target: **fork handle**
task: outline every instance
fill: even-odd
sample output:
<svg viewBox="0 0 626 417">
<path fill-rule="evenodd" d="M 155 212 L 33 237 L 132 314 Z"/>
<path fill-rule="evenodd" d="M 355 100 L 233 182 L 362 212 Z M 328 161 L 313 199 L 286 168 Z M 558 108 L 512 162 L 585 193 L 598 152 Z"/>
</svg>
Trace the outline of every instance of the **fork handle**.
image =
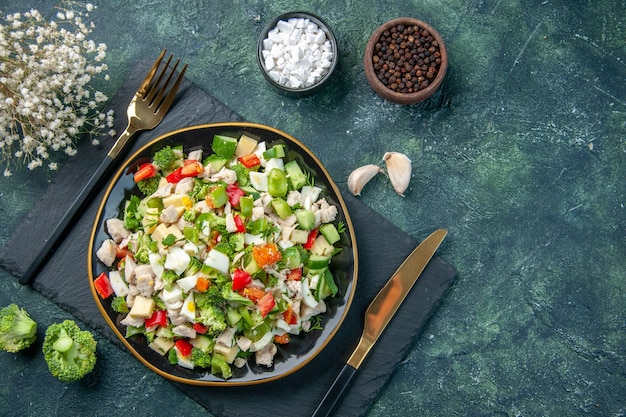
<svg viewBox="0 0 626 417">
<path fill-rule="evenodd" d="M 76 215 L 80 209 L 86 206 L 86 201 L 102 188 L 99 186 L 108 178 L 107 173 L 114 160 L 107 156 L 103 160 L 83 187 L 71 205 L 50 235 L 45 240 L 43 245 L 23 275 L 19 278 L 19 282 L 24 285 L 30 285 L 34 279 L 41 266 L 46 262 L 50 255 L 56 248 L 56 244 L 66 232 L 70 230 L 69 226 L 76 217 Z"/>
<path fill-rule="evenodd" d="M 129 140 L 138 129 L 135 125 L 135 121 L 133 117 L 131 117 L 126 128 L 116 141 L 112 147 L 108 152 L 107 157 L 112 160 L 115 160 L 121 151 L 122 151 Z M 134 97 L 133 101 L 136 99 Z"/>
</svg>

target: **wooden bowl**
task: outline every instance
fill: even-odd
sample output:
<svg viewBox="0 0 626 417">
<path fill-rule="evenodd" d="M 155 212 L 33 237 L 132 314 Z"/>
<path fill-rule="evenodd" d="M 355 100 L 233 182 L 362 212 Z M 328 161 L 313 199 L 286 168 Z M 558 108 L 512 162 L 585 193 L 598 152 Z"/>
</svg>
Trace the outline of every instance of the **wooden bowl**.
<svg viewBox="0 0 626 417">
<path fill-rule="evenodd" d="M 385 99 L 392 102 L 405 105 L 414 104 L 425 100 L 431 96 L 440 86 L 445 76 L 448 65 L 448 60 L 447 51 L 443 40 L 439 33 L 432 27 L 428 24 L 415 18 L 404 17 L 394 19 L 387 22 L 374 31 L 367 44 L 364 56 L 364 67 L 366 76 L 369 83 L 376 93 Z M 438 64 L 436 74 L 433 79 L 428 80 L 428 86 L 423 88 L 417 87 L 413 87 L 413 91 L 405 92 L 396 91 L 389 86 L 391 83 L 384 76 L 380 77 L 377 73 L 373 60 L 374 54 L 377 54 L 376 45 L 385 31 L 388 31 L 398 27 L 399 24 L 405 27 L 417 26 L 422 30 L 427 30 L 437 44 L 435 45 L 439 53 L 440 63 Z M 410 66 L 416 67 L 417 60 L 425 58 L 420 58 L 418 54 L 413 53 L 409 53 L 408 61 Z M 412 80 L 417 81 L 418 75 L 412 75 Z M 408 47 L 404 50 L 408 52 Z M 416 52 L 414 48 L 412 52 Z"/>
</svg>

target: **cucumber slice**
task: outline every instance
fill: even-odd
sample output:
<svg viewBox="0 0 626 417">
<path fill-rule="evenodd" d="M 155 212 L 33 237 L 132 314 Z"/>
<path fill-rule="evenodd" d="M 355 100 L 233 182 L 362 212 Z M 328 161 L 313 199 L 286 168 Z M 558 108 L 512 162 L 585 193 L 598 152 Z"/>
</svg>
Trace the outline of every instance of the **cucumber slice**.
<svg viewBox="0 0 626 417">
<path fill-rule="evenodd" d="M 340 236 L 338 231 L 334 224 L 330 223 L 328 223 L 321 226 L 320 226 L 319 230 L 321 234 L 325 237 L 328 242 L 328 243 L 332 245 L 340 240 Z"/>
<path fill-rule="evenodd" d="M 307 184 L 307 179 L 303 171 L 296 161 L 293 160 L 285 164 L 284 168 L 290 183 L 292 189 L 296 190 L 300 189 Z"/>
<path fill-rule="evenodd" d="M 315 225 L 315 214 L 309 210 L 301 209 L 296 211 L 296 218 L 299 225 L 303 230 L 312 230 Z"/>
<path fill-rule="evenodd" d="M 325 256 L 316 254 L 311 254 L 311 255 L 307 264 L 308 268 L 312 270 L 318 270 L 326 268 L 329 264 L 330 260 L 330 257 Z"/>
<path fill-rule="evenodd" d="M 266 161 L 267 160 L 274 158 L 284 158 L 285 156 L 284 145 L 280 144 L 278 144 L 267 150 L 263 153 L 263 157 Z"/>
<path fill-rule="evenodd" d="M 283 198 L 274 198 L 271 202 L 273 208 L 277 215 L 283 220 L 290 216 L 292 213 L 291 207 L 288 204 Z"/>
<path fill-rule="evenodd" d="M 213 139 L 212 146 L 213 151 L 222 158 L 229 159 L 233 158 L 238 143 L 237 139 L 232 137 L 221 135 L 215 135 Z"/>
<path fill-rule="evenodd" d="M 285 264 L 285 268 L 291 269 L 300 268 L 302 260 L 300 252 L 297 247 L 293 246 L 292 247 L 286 248 L 283 252 L 283 260 Z"/>
</svg>

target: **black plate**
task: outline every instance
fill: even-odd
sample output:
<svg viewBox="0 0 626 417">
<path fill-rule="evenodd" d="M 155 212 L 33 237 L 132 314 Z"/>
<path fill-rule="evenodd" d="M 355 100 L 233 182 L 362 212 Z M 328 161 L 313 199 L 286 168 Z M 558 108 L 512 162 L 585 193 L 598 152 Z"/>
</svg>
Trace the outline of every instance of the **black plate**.
<svg viewBox="0 0 626 417">
<path fill-rule="evenodd" d="M 263 125 L 248 123 L 220 123 L 194 126 L 173 131 L 149 142 L 129 158 L 117 172 L 107 190 L 98 210 L 91 233 L 88 260 L 89 284 L 96 304 L 111 328 L 133 355 L 154 372 L 177 382 L 198 385 L 219 385 L 226 386 L 249 385 L 272 381 L 293 373 L 311 361 L 327 344 L 335 334 L 345 318 L 355 292 L 357 279 L 357 252 L 353 226 L 339 190 L 322 164 L 312 152 L 296 139 L 276 129 Z M 192 370 L 170 364 L 167 359 L 149 348 L 143 336 L 124 337 L 126 328 L 118 323 L 124 316 L 111 310 L 111 297 L 104 301 L 98 296 L 93 283 L 95 277 L 109 269 L 95 258 L 95 253 L 108 236 L 105 231 L 104 222 L 110 217 L 120 217 L 124 202 L 133 194 L 140 195 L 132 177 L 138 164 L 149 161 L 156 151 L 167 145 L 183 145 L 185 152 L 202 147 L 207 155 L 212 153 L 211 144 L 215 134 L 223 134 L 238 137 L 243 133 L 266 142 L 269 147 L 280 142 L 286 146 L 286 161 L 296 159 L 315 179 L 315 184 L 324 190 L 323 194 L 327 200 L 338 207 L 338 219 L 346 223 L 346 231 L 337 245 L 344 249 L 333 258 L 331 268 L 339 287 L 339 294 L 327 302 L 328 310 L 323 316 L 323 330 L 318 330 L 292 337 L 291 342 L 284 347 L 279 346 L 272 368 L 257 366 L 253 362 L 240 369 L 233 367 L 233 377 L 226 381 L 201 369 Z"/>
</svg>

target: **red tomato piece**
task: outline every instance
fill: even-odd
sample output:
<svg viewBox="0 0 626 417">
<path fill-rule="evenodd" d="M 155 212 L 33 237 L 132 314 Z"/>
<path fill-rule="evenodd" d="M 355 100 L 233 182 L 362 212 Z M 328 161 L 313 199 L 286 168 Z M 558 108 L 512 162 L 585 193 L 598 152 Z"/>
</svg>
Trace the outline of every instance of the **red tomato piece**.
<svg viewBox="0 0 626 417">
<path fill-rule="evenodd" d="M 232 206 L 237 206 L 239 203 L 240 198 L 245 195 L 245 191 L 243 191 L 236 183 L 234 184 L 230 184 L 226 187 L 226 191 L 228 196 L 229 202 Z"/>
<path fill-rule="evenodd" d="M 291 269 L 287 274 L 287 280 L 300 281 L 302 277 L 302 268 Z"/>
</svg>

